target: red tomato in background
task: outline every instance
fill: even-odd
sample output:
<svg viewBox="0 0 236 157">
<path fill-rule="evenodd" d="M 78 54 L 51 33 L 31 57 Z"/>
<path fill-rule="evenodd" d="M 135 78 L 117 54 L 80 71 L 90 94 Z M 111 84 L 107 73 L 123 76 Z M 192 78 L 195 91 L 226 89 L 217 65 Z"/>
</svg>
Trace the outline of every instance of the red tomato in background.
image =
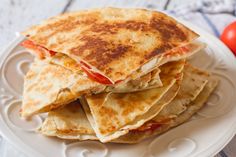
<svg viewBox="0 0 236 157">
<path fill-rule="evenodd" d="M 232 23 L 225 28 L 221 36 L 221 40 L 232 50 L 236 57 L 236 21 Z"/>
</svg>

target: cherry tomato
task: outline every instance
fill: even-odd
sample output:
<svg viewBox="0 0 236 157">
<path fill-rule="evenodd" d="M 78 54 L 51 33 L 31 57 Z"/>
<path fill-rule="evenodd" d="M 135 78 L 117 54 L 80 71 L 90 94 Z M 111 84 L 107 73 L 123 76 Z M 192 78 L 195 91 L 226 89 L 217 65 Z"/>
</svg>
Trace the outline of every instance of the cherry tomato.
<svg viewBox="0 0 236 157">
<path fill-rule="evenodd" d="M 220 38 L 221 38 L 222 41 L 232 50 L 235 55 L 236 55 L 236 21 L 232 23 L 225 28 Z"/>
</svg>

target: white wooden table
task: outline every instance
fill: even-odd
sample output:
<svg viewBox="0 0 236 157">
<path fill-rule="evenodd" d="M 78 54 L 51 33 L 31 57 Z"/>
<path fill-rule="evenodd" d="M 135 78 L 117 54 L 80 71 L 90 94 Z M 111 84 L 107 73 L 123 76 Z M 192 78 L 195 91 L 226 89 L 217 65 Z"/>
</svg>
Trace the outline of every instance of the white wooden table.
<svg viewBox="0 0 236 157">
<path fill-rule="evenodd" d="M 162 10 L 166 9 L 170 9 L 174 7 L 179 4 L 187 3 L 191 3 L 191 0 L 48 0 L 41 1 L 43 0 L 0 0 L 0 51 L 15 37 L 15 32 L 19 32 L 23 30 L 30 25 L 38 23 L 42 20 L 51 16 L 61 13 L 76 10 L 80 10 L 86 8 L 92 8 L 108 6 L 123 7 L 143 7 L 151 9 L 158 9 Z M 15 148 L 14 148 L 6 141 L 0 136 L 0 157 L 25 157 L 25 155 L 23 154 Z M 236 137 L 225 147 L 224 151 L 217 155 L 217 157 L 225 157 L 225 152 L 228 157 L 236 157 Z"/>
</svg>

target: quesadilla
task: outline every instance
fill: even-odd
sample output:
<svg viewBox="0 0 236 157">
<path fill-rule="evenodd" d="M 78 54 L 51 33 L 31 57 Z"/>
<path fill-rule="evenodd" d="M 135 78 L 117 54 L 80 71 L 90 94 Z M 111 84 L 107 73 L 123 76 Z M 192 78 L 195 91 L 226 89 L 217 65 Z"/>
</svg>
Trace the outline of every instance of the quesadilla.
<svg viewBox="0 0 236 157">
<path fill-rule="evenodd" d="M 154 135 L 163 133 L 169 129 L 182 123 L 187 120 L 196 112 L 200 109 L 218 83 L 217 79 L 210 78 L 208 73 L 195 68 L 188 64 L 185 67 L 183 80 L 180 85 L 180 89 L 177 95 L 172 102 L 167 105 L 151 120 L 147 122 L 142 126 L 134 130 L 131 130 L 129 133 L 111 141 L 111 142 L 126 143 L 136 143 L 143 139 Z M 84 131 L 80 133 L 79 126 L 81 126 L 80 122 L 83 121 L 82 124 L 86 123 L 90 124 L 84 113 L 83 109 L 79 106 L 77 109 L 71 110 L 71 105 L 69 104 L 63 108 L 55 111 L 49 112 L 48 118 L 46 119 L 41 127 L 40 132 L 45 135 L 50 136 L 56 136 L 60 138 L 69 139 L 73 139 L 84 140 L 79 136 L 83 135 Z M 96 135 L 94 130 L 90 139 L 96 139 Z M 86 125 L 88 130 L 93 130 L 91 125 Z M 70 127 L 72 123 L 74 127 Z"/>
<path fill-rule="evenodd" d="M 143 126 L 136 130 L 134 130 L 127 134 L 115 140 L 114 141 L 114 142 L 119 143 L 137 143 L 141 141 L 142 140 L 155 135 L 159 135 L 167 131 L 172 128 L 177 126 L 185 122 L 189 119 L 199 110 L 203 107 L 208 98 L 211 94 L 217 85 L 218 84 L 218 80 L 214 78 L 210 78 L 207 84 L 196 98 L 188 104 L 185 104 L 184 111 L 179 113 L 178 110 L 175 110 L 176 107 L 175 104 L 170 105 L 166 106 L 166 112 L 165 110 L 166 119 L 162 119 L 162 121 L 159 121 L 159 115 L 158 115 L 150 121 L 143 125 Z"/>
<path fill-rule="evenodd" d="M 79 101 L 78 100 L 69 104 L 62 108 L 49 112 L 48 116 L 43 123 L 41 127 L 38 131 L 45 135 L 50 136 L 56 136 L 63 139 L 67 139 L 88 140 L 92 140 L 97 139 L 96 135 L 87 118 Z"/>
<path fill-rule="evenodd" d="M 161 71 L 160 75 L 163 85 L 162 87 L 155 88 L 143 91 L 130 93 L 104 93 L 90 96 L 86 96 L 82 101 L 82 104 L 88 118 L 92 126 L 95 131 L 97 136 L 101 142 L 107 142 L 117 138 L 122 135 L 128 133 L 130 129 L 134 129 L 137 128 L 160 112 L 162 108 L 172 100 L 178 91 L 179 87 L 179 82 L 176 82 L 177 80 L 182 78 L 182 71 L 186 62 L 182 59 L 181 61 L 171 62 L 166 64 L 161 67 Z"/>
<path fill-rule="evenodd" d="M 145 9 L 130 9 L 108 8 L 104 8 L 100 9 L 97 9 L 82 11 L 60 15 L 53 18 L 49 19 L 42 23 L 29 29 L 23 33 L 28 39 L 22 43 L 23 46 L 36 52 L 41 58 L 50 57 L 58 53 L 62 53 L 67 55 L 77 62 L 90 79 L 92 79 L 102 84 L 111 85 L 121 83 L 133 75 L 131 74 L 138 72 L 142 76 L 155 67 L 161 60 L 163 56 L 173 49 L 184 52 L 189 51 L 186 47 L 194 41 L 198 36 L 197 34 L 172 18 L 160 12 L 144 10 Z"/>
<path fill-rule="evenodd" d="M 82 72 L 81 74 L 75 73 L 61 66 L 57 65 L 49 64 L 46 62 L 40 60 L 36 60 L 31 66 L 25 77 L 23 95 L 22 108 L 21 115 L 24 117 L 28 117 L 34 114 L 49 111 L 58 107 L 69 103 L 75 100 L 83 94 L 87 93 L 87 94 L 91 93 L 102 92 L 106 87 L 94 81 L 89 79 Z"/>
<path fill-rule="evenodd" d="M 160 70 L 158 68 L 147 74 L 135 80 L 131 80 L 116 87 L 105 86 L 94 81 L 88 78 L 82 70 L 77 65 L 77 68 L 71 68 L 76 65 L 73 60 L 67 57 L 61 57 L 54 56 L 52 59 L 52 63 L 58 63 L 56 64 L 51 64 L 46 61 L 36 59 L 30 68 L 26 75 L 24 83 L 23 100 L 21 116 L 28 117 L 38 113 L 47 112 L 51 110 L 69 103 L 77 99 L 85 94 L 89 95 L 104 92 L 132 92 L 140 90 L 148 89 L 162 86 L 162 83 L 159 77 Z M 60 60 L 64 61 L 62 66 Z M 67 67 L 69 65 L 70 68 Z"/>
</svg>

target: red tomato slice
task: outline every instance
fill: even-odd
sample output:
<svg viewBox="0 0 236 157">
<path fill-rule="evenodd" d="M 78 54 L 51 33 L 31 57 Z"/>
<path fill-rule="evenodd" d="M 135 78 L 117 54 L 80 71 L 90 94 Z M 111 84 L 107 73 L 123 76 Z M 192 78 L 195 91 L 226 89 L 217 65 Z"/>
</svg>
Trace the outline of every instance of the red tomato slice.
<svg viewBox="0 0 236 157">
<path fill-rule="evenodd" d="M 44 59 L 46 55 L 47 56 L 53 56 L 57 53 L 56 52 L 49 50 L 41 46 L 40 46 L 29 40 L 26 40 L 22 42 L 21 45 L 22 46 L 29 49 L 33 50 L 37 55 L 40 59 Z"/>
<path fill-rule="evenodd" d="M 88 77 L 95 81 L 100 83 L 109 85 L 113 84 L 111 81 L 102 75 L 98 73 L 92 71 L 89 69 L 92 69 L 89 65 L 82 61 L 80 61 L 81 67 L 84 72 L 88 75 Z M 122 82 L 124 80 L 119 80 L 115 82 L 115 84 L 118 83 Z"/>
<path fill-rule="evenodd" d="M 236 21 L 232 23 L 225 28 L 220 38 L 221 38 L 222 41 L 232 50 L 235 55 L 236 55 Z"/>
<path fill-rule="evenodd" d="M 113 84 L 111 81 L 102 75 L 98 73 L 94 72 L 91 71 L 84 66 L 81 66 L 82 70 L 86 73 L 89 78 L 93 80 L 102 84 L 110 85 Z"/>
<path fill-rule="evenodd" d="M 188 52 L 189 50 L 190 49 L 186 46 L 182 46 L 181 48 L 180 46 L 180 50 L 184 52 Z"/>
<path fill-rule="evenodd" d="M 89 69 L 92 69 L 89 65 L 82 61 L 80 61 L 80 63 L 83 67 L 84 66 Z"/>
</svg>

